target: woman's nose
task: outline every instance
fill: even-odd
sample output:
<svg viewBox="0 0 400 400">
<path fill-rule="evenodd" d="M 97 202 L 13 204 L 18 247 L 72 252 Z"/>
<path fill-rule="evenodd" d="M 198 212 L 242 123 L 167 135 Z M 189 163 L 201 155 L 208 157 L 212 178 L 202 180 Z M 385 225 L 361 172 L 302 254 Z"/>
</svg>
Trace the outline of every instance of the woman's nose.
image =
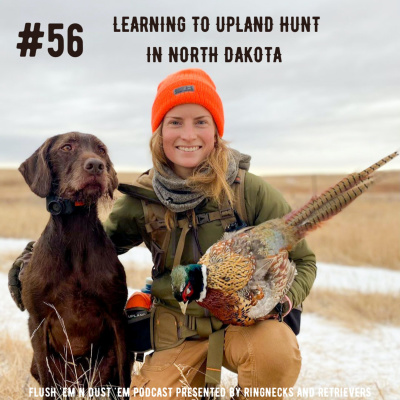
<svg viewBox="0 0 400 400">
<path fill-rule="evenodd" d="M 189 140 L 193 140 L 197 137 L 194 126 L 187 124 L 182 131 L 182 138 L 189 141 Z"/>
</svg>

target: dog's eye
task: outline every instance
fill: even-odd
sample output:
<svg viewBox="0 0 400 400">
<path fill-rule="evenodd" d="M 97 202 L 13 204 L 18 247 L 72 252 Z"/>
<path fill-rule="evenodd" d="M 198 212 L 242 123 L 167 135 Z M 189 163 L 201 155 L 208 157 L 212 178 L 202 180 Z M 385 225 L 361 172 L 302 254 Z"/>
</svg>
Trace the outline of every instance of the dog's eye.
<svg viewBox="0 0 400 400">
<path fill-rule="evenodd" d="M 67 144 L 63 146 L 62 145 L 61 150 L 62 150 L 66 152 L 68 152 L 72 150 L 72 146 L 69 144 Z"/>
<path fill-rule="evenodd" d="M 106 154 L 106 150 L 102 147 L 99 147 L 99 153 L 102 155 Z"/>
</svg>

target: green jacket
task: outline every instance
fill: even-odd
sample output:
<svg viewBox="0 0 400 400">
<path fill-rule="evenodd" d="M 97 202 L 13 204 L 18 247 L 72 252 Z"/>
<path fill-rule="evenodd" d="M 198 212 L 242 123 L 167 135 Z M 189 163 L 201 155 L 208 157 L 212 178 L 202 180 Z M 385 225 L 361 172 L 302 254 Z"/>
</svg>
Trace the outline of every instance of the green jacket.
<svg viewBox="0 0 400 400">
<path fill-rule="evenodd" d="M 104 224 L 106 232 L 115 245 L 119 255 L 144 242 L 150 250 L 151 246 L 151 238 L 145 227 L 145 220 L 141 198 L 126 194 L 117 200 L 109 217 Z M 245 205 L 248 219 L 247 223 L 251 226 L 259 224 L 267 220 L 281 217 L 291 211 L 290 207 L 279 192 L 261 178 L 246 171 L 244 182 L 244 189 Z M 316 258 L 304 239 L 289 253 L 291 259 L 296 263 L 298 273 L 288 294 L 294 307 L 300 305 L 309 293 L 316 276 Z M 178 228 L 172 231 L 169 249 L 166 256 L 165 272 L 153 281 L 152 294 L 166 304 L 180 309 L 172 294 L 170 279 L 170 270 L 172 269 L 175 251 L 182 229 Z M 222 237 L 224 231 L 220 219 L 198 226 L 198 240 L 203 253 Z M 196 263 L 200 257 L 192 230 L 186 236 L 181 262 L 183 265 Z M 195 209 L 196 213 L 207 213 L 219 210 L 216 202 L 206 199 Z M 140 195 L 157 201 L 157 199 L 149 181 L 146 186 L 140 185 L 133 187 Z M 205 310 L 193 302 L 188 306 L 187 313 L 197 316 L 205 316 Z"/>
</svg>

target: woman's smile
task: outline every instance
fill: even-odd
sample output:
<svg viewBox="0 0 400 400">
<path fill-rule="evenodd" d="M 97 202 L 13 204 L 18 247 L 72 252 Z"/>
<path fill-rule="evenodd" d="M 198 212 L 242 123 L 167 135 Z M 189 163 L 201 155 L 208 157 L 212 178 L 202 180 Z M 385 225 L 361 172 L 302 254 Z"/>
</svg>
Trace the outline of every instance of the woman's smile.
<svg viewBox="0 0 400 400">
<path fill-rule="evenodd" d="M 198 150 L 202 147 L 200 146 L 186 147 L 180 146 L 175 147 L 179 150 L 186 152 L 193 152 Z"/>
</svg>

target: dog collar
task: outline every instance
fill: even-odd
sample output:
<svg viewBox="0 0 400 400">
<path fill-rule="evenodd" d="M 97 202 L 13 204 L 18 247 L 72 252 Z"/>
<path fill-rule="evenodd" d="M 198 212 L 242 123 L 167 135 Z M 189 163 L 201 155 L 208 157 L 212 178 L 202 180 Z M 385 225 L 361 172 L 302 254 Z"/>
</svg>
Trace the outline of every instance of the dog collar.
<svg viewBox="0 0 400 400">
<path fill-rule="evenodd" d="M 46 197 L 46 208 L 48 212 L 52 215 L 71 214 L 73 213 L 76 207 L 80 207 L 85 205 L 84 202 L 74 202 L 70 200 L 61 198 L 61 197 L 54 195 L 50 195 Z"/>
</svg>

